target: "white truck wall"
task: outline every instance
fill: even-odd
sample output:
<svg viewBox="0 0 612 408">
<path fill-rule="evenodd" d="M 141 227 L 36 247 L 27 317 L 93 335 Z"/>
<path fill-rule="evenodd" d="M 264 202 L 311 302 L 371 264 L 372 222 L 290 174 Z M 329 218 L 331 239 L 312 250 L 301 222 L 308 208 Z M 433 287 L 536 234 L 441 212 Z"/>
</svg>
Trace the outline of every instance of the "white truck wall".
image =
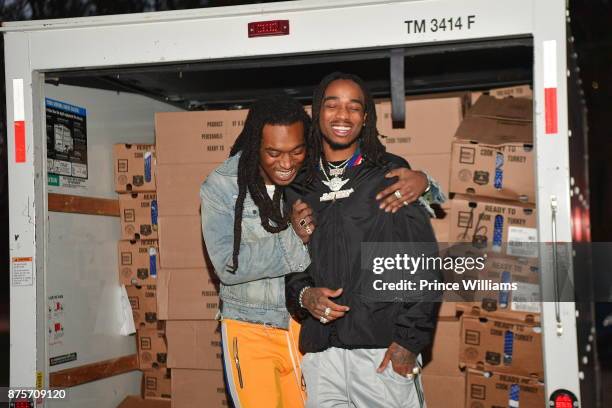
<svg viewBox="0 0 612 408">
<path fill-rule="evenodd" d="M 49 328 L 47 359 L 77 352 L 77 361 L 48 367 L 51 372 L 136 353 L 134 336 L 121 336 L 119 332 L 122 324 L 117 266 L 117 244 L 120 234 L 119 218 L 111 217 L 49 212 L 49 224 L 46 281 L 46 295 L 51 308 L 60 301 L 64 312 L 48 314 Z M 175 107 L 141 96 L 79 87 L 45 85 L 45 96 L 87 109 L 88 180 L 86 188 L 48 187 L 49 193 L 57 193 L 116 199 L 118 195 L 114 190 L 112 148 L 114 143 L 154 143 L 154 112 L 177 111 Z M 56 402 L 63 408 L 88 406 L 115 407 L 127 395 L 140 393 L 141 373 L 134 372 L 71 388 L 69 401 Z M 55 338 L 54 325 L 58 321 L 64 328 L 62 337 Z"/>
</svg>

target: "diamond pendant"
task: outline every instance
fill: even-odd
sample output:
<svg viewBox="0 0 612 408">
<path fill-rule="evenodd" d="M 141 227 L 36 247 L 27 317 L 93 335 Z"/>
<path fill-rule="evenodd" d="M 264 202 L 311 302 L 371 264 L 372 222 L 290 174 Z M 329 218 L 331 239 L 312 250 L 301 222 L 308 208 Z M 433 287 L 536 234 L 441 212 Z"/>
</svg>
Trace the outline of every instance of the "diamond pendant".
<svg viewBox="0 0 612 408">
<path fill-rule="evenodd" d="M 336 192 L 340 190 L 348 180 L 343 180 L 337 176 L 330 179 L 328 187 L 329 187 L 331 191 Z"/>
</svg>

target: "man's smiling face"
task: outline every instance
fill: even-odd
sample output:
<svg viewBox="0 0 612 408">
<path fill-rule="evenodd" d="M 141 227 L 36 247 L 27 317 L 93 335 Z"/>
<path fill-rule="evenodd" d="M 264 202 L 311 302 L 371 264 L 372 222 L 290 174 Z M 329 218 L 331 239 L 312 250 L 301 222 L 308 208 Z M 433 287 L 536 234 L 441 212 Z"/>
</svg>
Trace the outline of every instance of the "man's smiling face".
<svg viewBox="0 0 612 408">
<path fill-rule="evenodd" d="M 333 150 L 339 150 L 347 148 L 357 141 L 365 121 L 365 98 L 360 86 L 351 80 L 340 79 L 332 82 L 327 86 L 321 105 L 319 121 L 319 125 L 325 141 Z"/>
<path fill-rule="evenodd" d="M 304 126 L 302 122 L 297 122 L 290 125 L 274 125 L 266 124 L 263 129 L 260 151 L 260 172 L 266 184 L 287 185 L 291 183 L 295 178 L 299 169 L 305 160 L 306 154 L 306 149 L 304 137 Z"/>
</svg>

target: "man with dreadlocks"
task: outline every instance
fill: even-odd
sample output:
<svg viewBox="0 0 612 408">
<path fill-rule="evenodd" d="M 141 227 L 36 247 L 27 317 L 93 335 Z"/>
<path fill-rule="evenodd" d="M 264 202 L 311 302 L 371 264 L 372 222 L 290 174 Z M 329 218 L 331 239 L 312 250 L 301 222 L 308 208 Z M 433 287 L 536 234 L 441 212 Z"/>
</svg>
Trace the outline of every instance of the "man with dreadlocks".
<svg viewBox="0 0 612 408">
<path fill-rule="evenodd" d="M 435 323 L 435 304 L 422 299 L 418 301 L 384 302 L 366 293 L 364 284 L 373 272 L 362 269 L 362 243 L 367 242 L 427 243 L 435 247 L 435 237 L 426 211 L 423 205 L 405 203 L 394 213 L 380 211 L 375 193 L 391 183 L 384 175 L 403 160 L 386 152 L 378 138 L 374 101 L 362 80 L 353 74 L 333 73 L 322 80 L 313 97 L 311 137 L 313 145 L 312 158 L 316 165 L 305 169 L 287 191 L 289 201 L 294 201 L 292 223 L 300 235 L 309 235 L 311 264 L 306 272 L 286 276 L 286 296 L 288 309 L 302 324 L 299 346 L 303 354 L 302 369 L 308 397 L 305 405 L 310 408 L 345 407 L 367 408 L 424 407 L 424 401 L 419 376 L 418 355 L 431 341 Z M 316 225 L 316 231 L 311 235 L 303 231 Z"/>
<path fill-rule="evenodd" d="M 290 319 L 284 302 L 284 276 L 289 273 L 303 271 L 310 262 L 307 251 L 302 241 L 289 224 L 289 211 L 283 211 L 282 199 L 284 187 L 292 182 L 307 157 L 310 120 L 300 103 L 285 94 L 258 100 L 251 106 L 242 131 L 231 150 L 229 158 L 207 177 L 200 189 L 203 236 L 216 273 L 221 280 L 220 297 L 222 301 L 221 322 L 224 366 L 228 389 L 236 407 L 303 407 L 304 402 L 301 386 L 298 355 L 296 347 L 299 325 Z"/>
</svg>

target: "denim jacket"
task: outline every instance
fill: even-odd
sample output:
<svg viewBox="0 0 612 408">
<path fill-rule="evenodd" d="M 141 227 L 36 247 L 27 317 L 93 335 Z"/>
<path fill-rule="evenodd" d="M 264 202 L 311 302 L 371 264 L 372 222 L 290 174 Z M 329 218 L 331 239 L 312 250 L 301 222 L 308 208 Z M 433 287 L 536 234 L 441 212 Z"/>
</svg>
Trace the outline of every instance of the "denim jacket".
<svg viewBox="0 0 612 408">
<path fill-rule="evenodd" d="M 311 262 L 306 248 L 291 227 L 275 234 L 266 231 L 261 224 L 259 210 L 248 192 L 244 202 L 242 226 L 242 236 L 238 261 L 239 265 L 235 273 L 229 273 L 226 266 L 231 265 L 233 250 L 234 209 L 238 191 L 237 178 L 239 154 L 229 158 L 211 173 L 202 185 L 200 191 L 201 202 L 202 228 L 207 250 L 217 275 L 220 280 L 220 297 L 222 301 L 221 317 L 287 328 L 289 316 L 285 304 L 284 276 L 290 273 L 304 271 Z"/>
</svg>

